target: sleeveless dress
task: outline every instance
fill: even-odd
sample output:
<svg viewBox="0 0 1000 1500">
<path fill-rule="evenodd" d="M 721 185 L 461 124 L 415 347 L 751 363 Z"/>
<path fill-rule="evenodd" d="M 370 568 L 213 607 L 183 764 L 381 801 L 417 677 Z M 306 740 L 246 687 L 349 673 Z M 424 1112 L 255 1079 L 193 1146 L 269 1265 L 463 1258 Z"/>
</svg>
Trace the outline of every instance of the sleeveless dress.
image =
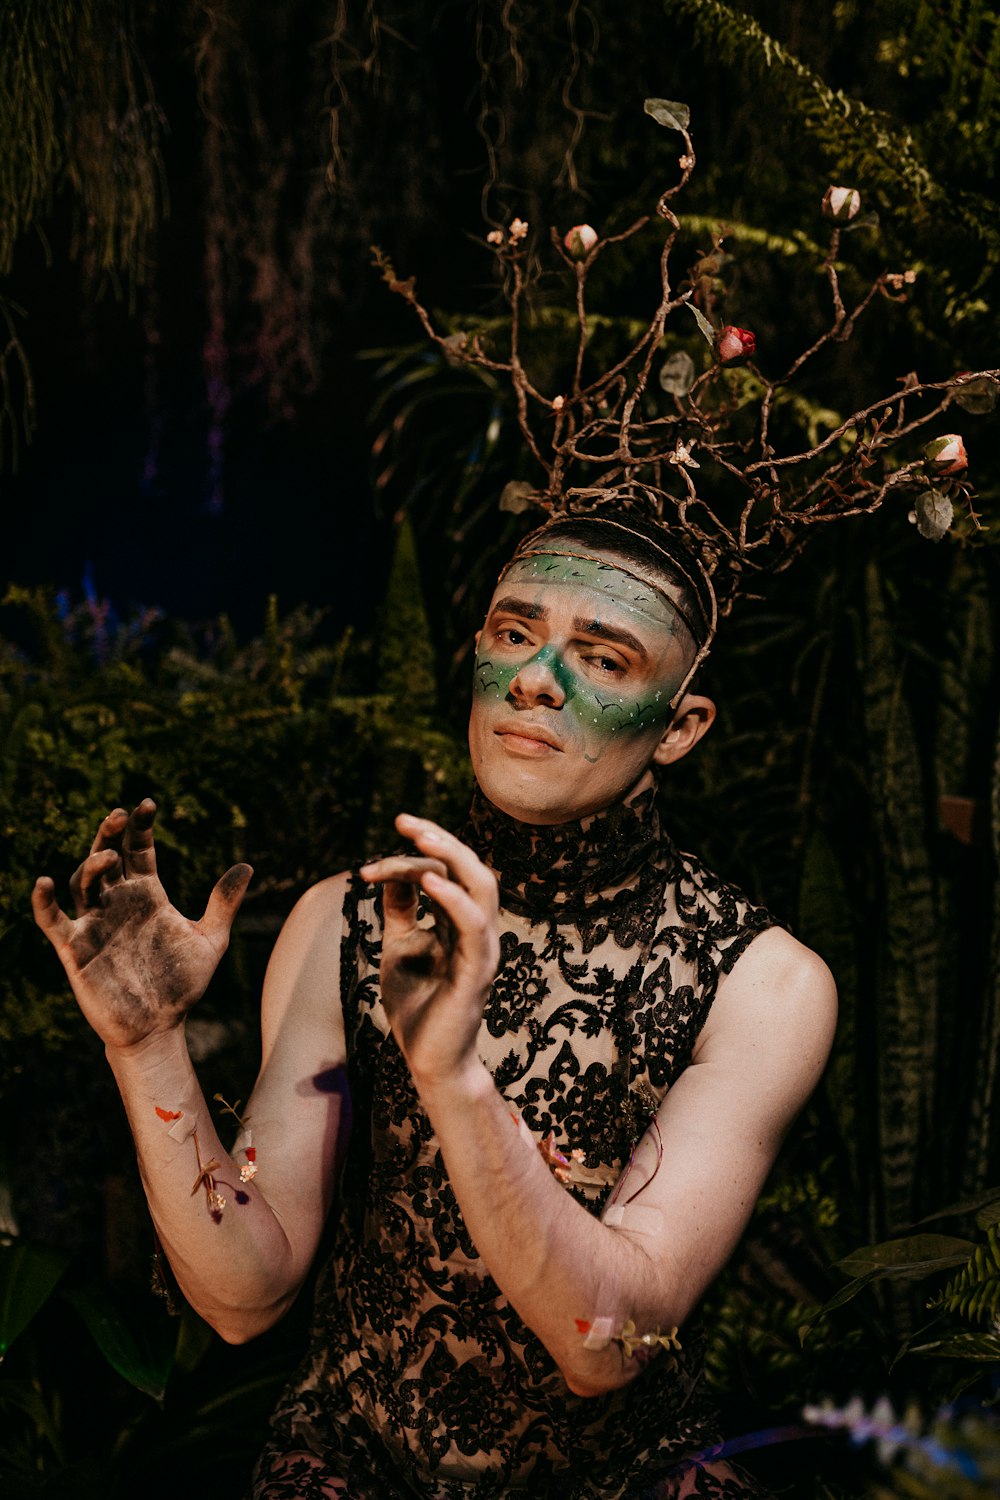
<svg viewBox="0 0 1000 1500">
<path fill-rule="evenodd" d="M 671 1491 L 668 1480 L 693 1468 L 684 1461 L 718 1440 L 702 1379 L 702 1336 L 694 1319 L 680 1330 L 681 1353 L 656 1355 L 637 1379 L 605 1397 L 573 1396 L 549 1354 L 505 1299 L 477 1256 L 448 1182 L 440 1153 L 381 1005 L 378 976 L 381 927 L 381 893 L 355 877 L 346 898 L 341 973 L 353 1125 L 337 1208 L 339 1218 L 333 1252 L 318 1281 L 310 1351 L 273 1414 L 273 1437 L 256 1468 L 253 1500 L 348 1495 L 356 1500 L 490 1500 L 501 1495 L 603 1500 Z M 500 876 L 501 961 L 481 1028 L 479 1050 L 499 1089 L 539 1143 L 549 1135 L 563 1156 L 578 1152 L 567 1190 L 597 1215 L 666 1092 L 688 1062 L 719 985 L 754 937 L 774 920 L 661 834 L 654 787 L 581 822 L 535 829 L 505 817 L 477 792 L 465 838 Z M 748 1488 L 694 1468 L 676 1494 L 745 1497 Z"/>
</svg>

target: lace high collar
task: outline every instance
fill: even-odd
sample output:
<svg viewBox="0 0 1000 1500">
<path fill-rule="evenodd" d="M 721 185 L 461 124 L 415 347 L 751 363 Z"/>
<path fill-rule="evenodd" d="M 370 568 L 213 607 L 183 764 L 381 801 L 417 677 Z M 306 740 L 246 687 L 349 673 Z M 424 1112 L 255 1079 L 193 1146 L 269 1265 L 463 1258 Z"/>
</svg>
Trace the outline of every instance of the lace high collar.
<svg viewBox="0 0 1000 1500">
<path fill-rule="evenodd" d="M 633 892 L 644 890 L 650 878 L 662 879 L 663 856 L 674 852 L 661 830 L 654 784 L 628 799 L 576 821 L 555 825 L 529 825 L 500 812 L 477 787 L 474 792 L 466 836 L 470 844 L 499 877 L 502 905 L 511 910 L 570 919 L 580 912 L 592 913 L 610 899 L 617 906 Z"/>
</svg>

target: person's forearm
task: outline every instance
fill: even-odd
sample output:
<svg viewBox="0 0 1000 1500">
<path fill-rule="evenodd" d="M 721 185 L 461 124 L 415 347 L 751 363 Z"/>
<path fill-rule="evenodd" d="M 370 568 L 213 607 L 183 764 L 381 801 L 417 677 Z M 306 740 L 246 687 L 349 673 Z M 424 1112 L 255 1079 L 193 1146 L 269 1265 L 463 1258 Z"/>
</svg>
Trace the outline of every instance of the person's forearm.
<svg viewBox="0 0 1000 1500">
<path fill-rule="evenodd" d="M 241 1153 L 234 1162 L 222 1145 L 193 1068 L 181 1025 L 127 1049 L 105 1049 L 122 1096 L 137 1149 L 141 1177 L 157 1233 L 183 1294 L 193 1306 L 227 1341 L 240 1342 L 264 1330 L 277 1319 L 294 1297 L 299 1282 L 287 1238 L 255 1180 L 241 1181 L 240 1169 L 248 1159 Z M 199 1174 L 215 1162 L 210 1185 Z M 208 1200 L 212 1188 L 225 1202 L 220 1215 L 219 1198 Z"/>
<path fill-rule="evenodd" d="M 620 1342 L 588 1349 L 585 1326 L 604 1318 L 615 1336 L 630 1317 L 640 1332 L 663 1331 L 687 1311 L 682 1296 L 672 1294 L 636 1240 L 599 1221 L 578 1204 L 554 1176 L 540 1154 L 527 1143 L 485 1067 L 476 1060 L 459 1079 L 421 1083 L 415 1080 L 437 1135 L 448 1175 L 473 1242 L 494 1279 L 524 1320 L 552 1354 L 573 1391 L 592 1395 L 621 1385 L 640 1371 L 639 1359 L 626 1357 Z"/>
</svg>

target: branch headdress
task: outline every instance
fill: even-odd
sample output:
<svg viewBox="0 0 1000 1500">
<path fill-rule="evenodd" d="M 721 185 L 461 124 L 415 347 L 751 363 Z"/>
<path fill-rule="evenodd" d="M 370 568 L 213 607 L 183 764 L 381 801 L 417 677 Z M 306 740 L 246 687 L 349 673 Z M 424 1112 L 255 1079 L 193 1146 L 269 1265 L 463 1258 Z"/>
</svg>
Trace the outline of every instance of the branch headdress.
<svg viewBox="0 0 1000 1500">
<path fill-rule="evenodd" d="M 881 272 L 852 306 L 843 301 L 840 255 L 844 233 L 871 223 L 854 188 L 829 187 L 821 205 L 832 226 L 823 268 L 831 305 L 828 325 L 779 375 L 766 375 L 755 364 L 756 338 L 748 329 L 713 322 L 696 274 L 675 285 L 670 262 L 682 224 L 673 207 L 696 167 L 688 108 L 675 102 L 650 99 L 645 112 L 683 139 L 678 181 L 662 193 L 652 214 L 644 214 L 620 233 L 601 237 L 587 224 L 551 234 L 551 245 L 573 287 L 577 326 L 565 389 L 548 396 L 535 385 L 522 356 L 526 301 L 532 282 L 525 221 L 518 218 L 486 235 L 501 265 L 510 312 L 508 352 L 496 356 L 479 333 L 445 332 L 420 300 L 412 277 L 402 281 L 377 247 L 373 255 L 391 289 L 411 304 L 428 336 L 450 360 L 507 377 L 512 385 L 518 426 L 537 469 L 536 482 L 511 481 L 501 498 L 501 508 L 518 511 L 540 508 L 547 520 L 519 544 L 516 556 L 543 549 L 550 528 L 586 518 L 607 529 L 609 550 L 626 533 L 662 555 L 669 569 L 687 583 L 699 617 L 693 625 L 698 651 L 676 702 L 709 652 L 719 623 L 740 596 L 752 596 L 764 576 L 787 568 L 817 526 L 876 511 L 899 494 L 922 534 L 938 541 L 961 515 L 966 530 L 982 530 L 973 502 L 963 438 L 954 432 L 935 437 L 907 458 L 906 450 L 955 403 L 974 414 L 992 410 L 1000 393 L 1000 369 L 961 373 L 935 382 L 907 374 L 893 391 L 856 410 L 804 447 L 781 416 L 793 382 L 823 349 L 846 342 L 877 298 L 906 301 L 914 272 Z M 588 277 L 600 257 L 637 234 L 658 217 L 667 227 L 659 259 L 660 297 L 654 314 L 629 349 L 605 369 L 592 370 L 588 355 L 593 325 L 587 306 Z M 693 317 L 711 354 L 700 373 L 691 355 L 667 334 L 668 319 Z M 721 251 L 721 234 L 703 263 Z"/>
</svg>

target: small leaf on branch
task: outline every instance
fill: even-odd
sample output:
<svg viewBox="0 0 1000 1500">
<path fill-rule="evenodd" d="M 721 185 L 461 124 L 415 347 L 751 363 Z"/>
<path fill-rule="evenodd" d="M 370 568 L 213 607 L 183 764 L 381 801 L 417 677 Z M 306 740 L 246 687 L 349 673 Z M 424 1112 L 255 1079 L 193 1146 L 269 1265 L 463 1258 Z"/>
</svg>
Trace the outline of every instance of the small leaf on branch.
<svg viewBox="0 0 1000 1500">
<path fill-rule="evenodd" d="M 1000 397 L 1000 383 L 990 377 L 983 377 L 971 381 L 956 390 L 955 401 L 965 410 L 976 415 L 986 414 L 994 410 Z"/>
<path fill-rule="evenodd" d="M 677 397 L 684 397 L 692 387 L 696 373 L 694 361 L 686 351 L 678 350 L 669 356 L 662 366 L 659 377 L 660 386 L 664 391 Z"/>
<path fill-rule="evenodd" d="M 954 504 L 948 496 L 933 490 L 926 490 L 917 496 L 914 506 L 915 523 L 920 534 L 931 541 L 940 541 L 950 529 L 954 520 Z"/>
<path fill-rule="evenodd" d="M 880 221 L 878 213 L 873 210 L 857 217 L 850 222 L 839 226 L 843 232 L 852 232 L 865 229 L 877 229 Z"/>
<path fill-rule="evenodd" d="M 512 480 L 505 485 L 500 497 L 499 510 L 516 514 L 520 514 L 530 509 L 536 500 L 536 493 L 533 486 L 523 481 Z"/>
<path fill-rule="evenodd" d="M 669 129 L 686 132 L 690 124 L 690 111 L 688 106 L 682 103 L 650 97 L 644 101 L 644 110 L 659 124 Z"/>
<path fill-rule="evenodd" d="M 692 313 L 702 334 L 706 340 L 714 350 L 716 334 L 715 329 L 701 311 L 690 301 L 684 304 Z"/>
</svg>

